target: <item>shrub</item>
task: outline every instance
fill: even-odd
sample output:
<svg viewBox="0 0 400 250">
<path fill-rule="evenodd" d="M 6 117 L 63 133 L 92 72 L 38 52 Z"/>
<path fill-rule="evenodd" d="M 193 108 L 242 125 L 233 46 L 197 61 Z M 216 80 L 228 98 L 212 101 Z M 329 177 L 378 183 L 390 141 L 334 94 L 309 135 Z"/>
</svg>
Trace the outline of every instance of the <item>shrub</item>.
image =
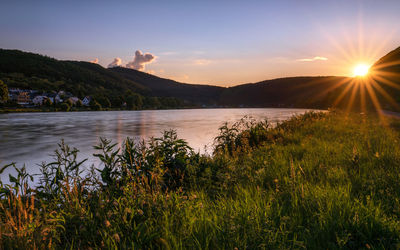
<svg viewBox="0 0 400 250">
<path fill-rule="evenodd" d="M 60 107 L 62 111 L 69 111 L 71 107 L 67 104 L 69 103 L 61 103 Z"/>
<path fill-rule="evenodd" d="M 96 101 L 97 100 L 93 100 L 90 102 L 90 106 L 92 110 L 98 111 L 102 110 L 102 108 L 101 104 Z"/>
</svg>

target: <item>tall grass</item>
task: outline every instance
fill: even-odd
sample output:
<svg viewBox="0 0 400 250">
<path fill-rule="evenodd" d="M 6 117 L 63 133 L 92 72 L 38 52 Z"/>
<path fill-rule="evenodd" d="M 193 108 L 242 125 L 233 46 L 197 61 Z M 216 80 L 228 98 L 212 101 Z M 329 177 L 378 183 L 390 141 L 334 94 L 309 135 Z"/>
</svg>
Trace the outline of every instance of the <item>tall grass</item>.
<svg viewBox="0 0 400 250">
<path fill-rule="evenodd" d="M 197 154 L 172 131 L 166 131 L 161 137 L 139 142 L 127 139 L 121 149 L 110 141 L 103 138 L 95 148 L 99 151 L 95 155 L 103 163 L 97 170 L 77 161 L 78 150 L 69 147 L 61 142 L 55 153 L 54 161 L 41 166 L 38 186 L 30 187 L 28 183 L 32 177 L 23 168 L 18 170 L 18 175 L 10 177 L 10 184 L 1 184 L 0 217 L 0 243 L 3 248 L 97 248 L 238 249 L 303 248 L 316 249 L 359 248 L 399 248 L 400 230 L 400 155 L 398 121 L 383 123 L 372 115 L 329 113 L 307 113 L 272 127 L 266 121 L 259 123 L 246 119 L 230 126 L 226 124 L 220 128 L 220 134 L 215 141 L 215 152 L 210 156 Z M 89 169 L 85 175 L 82 169 Z"/>
</svg>

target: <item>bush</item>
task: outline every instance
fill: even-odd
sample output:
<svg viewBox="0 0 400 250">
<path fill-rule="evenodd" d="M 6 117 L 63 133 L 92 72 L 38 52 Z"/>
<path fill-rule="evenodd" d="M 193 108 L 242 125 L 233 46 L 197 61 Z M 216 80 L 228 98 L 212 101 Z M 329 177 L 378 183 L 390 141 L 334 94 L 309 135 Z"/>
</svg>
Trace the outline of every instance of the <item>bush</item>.
<svg viewBox="0 0 400 250">
<path fill-rule="evenodd" d="M 9 98 L 8 93 L 8 88 L 6 84 L 2 81 L 0 79 L 0 103 L 4 103 L 8 101 Z"/>
<path fill-rule="evenodd" d="M 71 106 L 67 104 L 69 103 L 64 103 L 66 102 L 60 104 L 60 106 L 61 110 L 64 111 L 69 111 L 71 107 L 69 107 Z"/>
<path fill-rule="evenodd" d="M 83 105 L 82 101 L 80 99 L 76 102 L 75 106 L 78 108 L 81 108 Z"/>
<path fill-rule="evenodd" d="M 95 111 L 99 111 L 103 109 L 102 108 L 101 104 L 96 101 L 97 100 L 92 100 L 90 103 L 90 108 Z"/>
</svg>

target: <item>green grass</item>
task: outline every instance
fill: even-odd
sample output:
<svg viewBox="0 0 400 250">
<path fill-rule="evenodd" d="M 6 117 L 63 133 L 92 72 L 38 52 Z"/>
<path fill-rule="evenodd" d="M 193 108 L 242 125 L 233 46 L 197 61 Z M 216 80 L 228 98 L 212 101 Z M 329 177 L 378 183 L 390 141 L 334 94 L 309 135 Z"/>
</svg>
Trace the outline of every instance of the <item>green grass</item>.
<svg viewBox="0 0 400 250">
<path fill-rule="evenodd" d="M 211 157 L 194 153 L 184 141 L 178 139 L 173 131 L 166 131 L 162 137 L 138 144 L 128 139 L 124 148 L 119 150 L 110 141 L 104 140 L 96 147 L 99 151 L 97 157 L 105 163 L 102 168 L 83 178 L 79 171 L 85 163 L 76 162 L 77 151 L 61 143 L 53 163 L 42 166 L 41 186 L 30 189 L 25 183 L 30 176 L 22 169 L 10 185 L 2 185 L 0 213 L 0 242 L 3 248 L 101 248 L 230 249 L 262 249 L 301 248 L 316 249 L 361 248 L 390 249 L 400 247 L 400 172 L 399 121 L 393 120 L 384 122 L 373 115 L 330 113 L 309 113 L 291 119 L 273 128 L 266 123 L 256 123 L 244 120 L 232 126 L 222 126 L 216 142 L 216 150 Z"/>
</svg>

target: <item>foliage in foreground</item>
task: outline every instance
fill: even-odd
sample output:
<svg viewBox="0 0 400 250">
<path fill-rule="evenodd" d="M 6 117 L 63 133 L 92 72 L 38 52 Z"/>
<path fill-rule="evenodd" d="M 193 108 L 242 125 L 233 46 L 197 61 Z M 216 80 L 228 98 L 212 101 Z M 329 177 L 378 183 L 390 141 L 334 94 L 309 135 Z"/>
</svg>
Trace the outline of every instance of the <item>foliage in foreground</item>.
<svg viewBox="0 0 400 250">
<path fill-rule="evenodd" d="M 166 131 L 162 137 L 138 143 L 128 138 L 121 149 L 104 138 L 96 147 L 100 153 L 94 155 L 103 163 L 100 169 L 91 168 L 85 175 L 82 171 L 85 162 L 77 161 L 78 150 L 70 148 L 61 141 L 53 162 L 42 165 L 37 188 L 28 186 L 31 176 L 23 169 L 18 169 L 18 175 L 10 178 L 11 185 L 2 184 L 0 208 L 0 243 L 3 248 L 190 248 L 199 249 L 240 248 L 308 248 L 312 249 L 361 248 L 398 248 L 400 233 L 400 165 L 399 136 L 395 128 L 399 128 L 399 122 L 391 121 L 392 128 L 385 126 L 376 118 L 353 114 L 347 115 L 332 113 L 308 113 L 272 127 L 267 122 L 257 123 L 250 120 L 244 120 L 231 126 L 226 125 L 220 128 L 220 134 L 216 139 L 216 149 L 212 156 L 196 154 L 174 131 Z"/>
</svg>

